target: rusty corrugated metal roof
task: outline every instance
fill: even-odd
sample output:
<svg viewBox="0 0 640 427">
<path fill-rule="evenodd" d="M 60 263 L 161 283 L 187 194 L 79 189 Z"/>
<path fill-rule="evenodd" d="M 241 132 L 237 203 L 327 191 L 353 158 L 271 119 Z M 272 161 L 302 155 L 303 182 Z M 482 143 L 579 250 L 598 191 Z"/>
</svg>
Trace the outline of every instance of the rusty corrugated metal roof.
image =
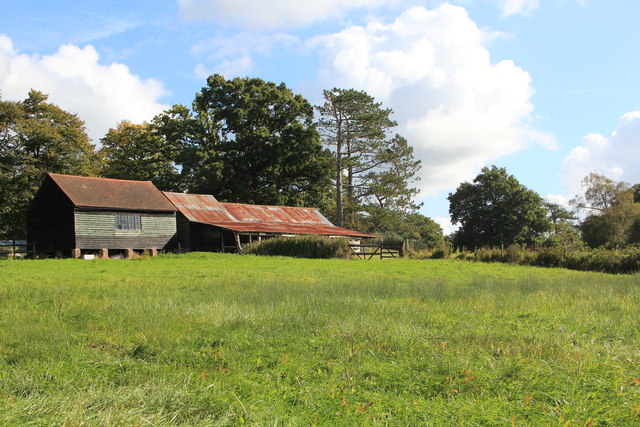
<svg viewBox="0 0 640 427">
<path fill-rule="evenodd" d="M 374 237 L 367 234 L 358 232 L 354 230 L 345 229 L 332 225 L 300 224 L 272 223 L 244 222 L 217 222 L 210 224 L 223 228 L 238 232 L 257 232 L 287 234 L 306 234 L 340 236 L 361 237 Z"/>
<path fill-rule="evenodd" d="M 188 220 L 196 222 L 202 222 L 206 223 L 220 221 L 232 221 L 235 219 L 230 216 L 225 208 L 213 196 L 209 195 L 163 192 L 166 197 Z"/>
<path fill-rule="evenodd" d="M 307 234 L 373 237 L 367 234 L 335 226 L 315 208 L 254 205 L 235 203 L 220 203 L 213 196 L 194 194 L 170 193 L 164 192 L 165 196 L 170 200 L 181 213 L 191 221 L 208 224 L 239 232 L 259 232 L 289 234 Z"/>
<path fill-rule="evenodd" d="M 85 207 L 106 208 L 129 210 L 158 211 L 175 211 L 176 209 L 150 181 L 138 181 L 91 177 L 86 177 L 49 173 L 48 175 L 69 198 L 75 206 Z"/>
</svg>

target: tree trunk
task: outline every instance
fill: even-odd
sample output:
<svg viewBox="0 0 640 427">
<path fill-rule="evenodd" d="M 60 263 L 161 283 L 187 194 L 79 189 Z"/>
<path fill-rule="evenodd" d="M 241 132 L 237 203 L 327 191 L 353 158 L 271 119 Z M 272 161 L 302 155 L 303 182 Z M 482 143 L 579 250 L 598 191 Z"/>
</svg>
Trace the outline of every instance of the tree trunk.
<svg viewBox="0 0 640 427">
<path fill-rule="evenodd" d="M 342 174 L 341 163 L 340 144 L 338 144 L 337 156 L 336 179 L 336 225 L 342 228 L 343 224 L 343 216 L 344 210 L 343 205 L 342 190 Z"/>
</svg>

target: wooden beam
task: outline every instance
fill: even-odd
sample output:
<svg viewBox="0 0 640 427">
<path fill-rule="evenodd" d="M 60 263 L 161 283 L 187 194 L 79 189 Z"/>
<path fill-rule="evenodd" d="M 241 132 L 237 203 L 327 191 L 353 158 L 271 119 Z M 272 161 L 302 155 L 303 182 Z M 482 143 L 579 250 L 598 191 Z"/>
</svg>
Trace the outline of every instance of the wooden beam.
<svg viewBox="0 0 640 427">
<path fill-rule="evenodd" d="M 242 248 L 240 240 L 240 236 L 239 233 L 235 232 L 234 233 L 235 240 L 236 242 L 237 252 L 240 253 Z"/>
</svg>

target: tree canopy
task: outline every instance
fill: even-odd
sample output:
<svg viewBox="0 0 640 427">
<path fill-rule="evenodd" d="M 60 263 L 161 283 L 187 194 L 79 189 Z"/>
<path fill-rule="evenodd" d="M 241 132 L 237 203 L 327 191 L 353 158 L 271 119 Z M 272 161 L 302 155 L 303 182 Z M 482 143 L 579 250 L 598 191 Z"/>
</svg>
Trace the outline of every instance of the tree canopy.
<svg viewBox="0 0 640 427">
<path fill-rule="evenodd" d="M 167 144 L 179 146 L 179 152 L 175 159 L 181 168 L 181 186 L 188 191 L 212 194 L 224 201 L 263 204 L 296 205 L 310 205 L 319 206 L 325 203 L 329 189 L 330 155 L 323 150 L 317 130 L 313 122 L 313 107 L 300 95 L 295 94 L 283 84 L 278 85 L 255 78 L 239 78 L 228 80 L 218 74 L 208 77 L 207 84 L 195 97 L 192 111 L 183 106 L 176 106 L 154 119 L 153 124 L 158 133 L 164 137 Z"/>
<path fill-rule="evenodd" d="M 174 161 L 178 153 L 178 148 L 176 144 L 170 144 L 163 138 L 155 132 L 151 125 L 147 123 L 139 124 L 123 121 L 115 128 L 110 129 L 106 135 L 101 140 L 102 146 L 99 153 L 103 160 L 101 175 L 109 178 L 152 181 L 160 190 L 178 190 L 179 173 Z"/>
<path fill-rule="evenodd" d="M 472 183 L 462 183 L 455 192 L 448 196 L 452 223 L 461 225 L 454 237 L 454 244 L 458 247 L 475 248 L 480 247 L 535 243 L 542 233 L 550 229 L 550 222 L 547 218 L 542 199 L 538 194 L 519 183 L 515 177 L 507 173 L 506 169 L 494 166 L 490 168 L 484 167 Z"/>
<path fill-rule="evenodd" d="M 47 102 L 48 95 L 31 89 L 26 99 L 20 102 L 0 100 L 0 192 L 3 196 L 0 200 L 0 233 L 21 237 L 25 235 L 25 220 L 27 208 L 39 186 L 45 172 L 85 175 L 93 175 L 97 173 L 98 159 L 86 133 L 84 122 L 75 115 Z"/>
<path fill-rule="evenodd" d="M 602 246 L 619 247 L 635 243 L 640 243 L 640 204 L 637 200 L 638 185 L 633 186 L 623 181 L 617 182 L 603 175 L 591 172 L 582 182 L 584 194 L 573 199 L 572 204 L 587 214 L 580 226 L 583 240 L 591 247 L 598 247 Z"/>
</svg>

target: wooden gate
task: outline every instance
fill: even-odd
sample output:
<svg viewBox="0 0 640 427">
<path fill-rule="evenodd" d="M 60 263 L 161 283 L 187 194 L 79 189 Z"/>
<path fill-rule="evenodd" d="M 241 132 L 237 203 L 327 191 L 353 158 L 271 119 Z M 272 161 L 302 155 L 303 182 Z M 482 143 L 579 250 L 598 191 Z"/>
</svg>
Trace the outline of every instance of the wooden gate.
<svg viewBox="0 0 640 427">
<path fill-rule="evenodd" d="M 403 256 L 403 243 L 383 243 L 376 244 L 350 244 L 352 255 L 359 259 L 368 260 L 378 256 L 380 259 L 391 258 L 398 258 Z"/>
</svg>

